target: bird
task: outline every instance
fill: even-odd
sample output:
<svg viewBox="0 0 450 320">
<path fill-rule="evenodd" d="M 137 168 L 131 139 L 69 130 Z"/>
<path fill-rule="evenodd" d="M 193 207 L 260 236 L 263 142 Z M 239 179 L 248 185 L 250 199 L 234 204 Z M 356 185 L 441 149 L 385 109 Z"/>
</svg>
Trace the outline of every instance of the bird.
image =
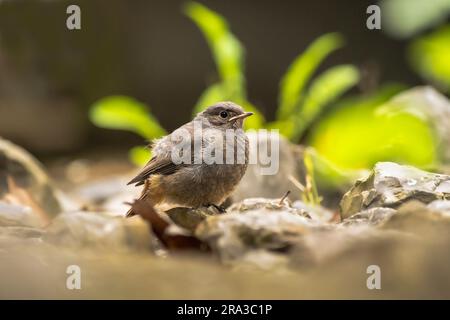
<svg viewBox="0 0 450 320">
<path fill-rule="evenodd" d="M 153 206 L 163 204 L 173 205 L 193 208 L 214 206 L 221 212 L 226 211 L 221 205 L 232 192 L 244 175 L 249 161 L 249 141 L 243 130 L 244 119 L 252 115 L 252 112 L 245 112 L 241 106 L 229 101 L 216 103 L 197 114 L 193 120 L 183 125 L 169 134 L 154 141 L 151 146 L 152 150 L 152 157 L 139 173 L 127 185 L 144 186 L 139 200 L 146 201 Z M 180 149 L 188 150 L 187 162 L 174 161 L 174 156 L 184 154 Z M 216 161 L 212 163 L 203 158 L 198 161 L 198 155 L 216 157 L 225 161 Z M 125 216 L 130 217 L 136 214 L 131 207 Z M 200 139 L 197 132 L 200 128 L 203 134 Z M 228 159 L 227 156 L 231 149 L 232 153 Z"/>
</svg>

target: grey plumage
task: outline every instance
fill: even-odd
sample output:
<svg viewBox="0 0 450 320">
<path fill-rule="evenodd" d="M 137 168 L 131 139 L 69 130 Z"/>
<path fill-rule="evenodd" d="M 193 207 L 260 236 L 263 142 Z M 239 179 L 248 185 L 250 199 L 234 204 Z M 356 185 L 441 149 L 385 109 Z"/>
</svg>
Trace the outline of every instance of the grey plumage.
<svg viewBox="0 0 450 320">
<path fill-rule="evenodd" d="M 182 126 L 170 134 L 154 142 L 152 150 L 153 157 L 136 177 L 128 184 L 145 185 L 141 198 L 150 201 L 152 205 L 163 203 L 192 207 L 197 207 L 205 205 L 214 205 L 219 206 L 233 190 L 245 173 L 248 162 L 248 140 L 242 129 L 244 118 L 252 114 L 245 113 L 241 107 L 231 102 L 221 102 L 207 108 L 204 112 L 200 113 L 190 122 Z M 195 146 L 194 132 L 199 125 L 204 131 L 208 132 L 208 136 L 201 139 L 197 155 L 207 153 L 216 147 L 223 150 L 223 164 L 208 164 L 203 161 L 199 164 L 194 163 L 195 153 Z M 178 152 L 175 147 L 190 147 L 185 143 L 190 143 L 191 152 L 190 157 L 191 163 L 174 163 L 172 159 L 172 152 Z M 234 153 L 233 163 L 224 163 L 227 159 L 227 148 L 231 148 Z M 188 142 L 184 142 L 185 135 L 179 133 L 187 132 L 191 138 Z M 231 140 L 226 131 L 234 133 Z M 134 215 L 131 209 L 126 216 Z M 213 152 L 212 155 L 221 156 Z"/>
</svg>

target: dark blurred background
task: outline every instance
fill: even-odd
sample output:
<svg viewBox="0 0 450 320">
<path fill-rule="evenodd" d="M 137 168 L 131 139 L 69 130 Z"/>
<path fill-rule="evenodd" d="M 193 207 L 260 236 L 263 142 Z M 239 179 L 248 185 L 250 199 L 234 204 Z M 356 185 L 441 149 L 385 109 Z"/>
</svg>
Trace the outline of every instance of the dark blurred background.
<svg viewBox="0 0 450 320">
<path fill-rule="evenodd" d="M 142 139 L 130 133 L 95 128 L 89 121 L 87 111 L 93 102 L 107 95 L 118 94 L 130 95 L 150 106 L 153 113 L 168 131 L 190 120 L 192 109 L 203 90 L 217 79 L 214 63 L 209 49 L 200 31 L 181 11 L 183 1 L 143 0 L 87 0 L 83 1 L 0 1 L 0 135 L 22 145 L 41 157 L 47 157 L 94 149 L 100 146 L 123 148 L 142 143 Z M 340 63 L 354 63 L 380 82 L 394 81 L 414 85 L 422 82 L 410 69 L 405 58 L 406 41 L 391 38 L 379 30 L 367 30 L 366 25 L 366 8 L 375 1 L 365 0 L 343 1 L 318 0 L 312 1 L 213 1 L 199 1 L 223 15 L 228 21 L 232 30 L 246 48 L 246 71 L 249 99 L 260 108 L 268 119 L 273 119 L 277 101 L 279 80 L 295 57 L 320 35 L 333 31 L 342 32 L 348 44 L 325 61 L 319 71 Z M 66 27 L 66 9 L 69 4 L 78 4 L 81 8 L 82 30 L 69 31 Z"/>
</svg>

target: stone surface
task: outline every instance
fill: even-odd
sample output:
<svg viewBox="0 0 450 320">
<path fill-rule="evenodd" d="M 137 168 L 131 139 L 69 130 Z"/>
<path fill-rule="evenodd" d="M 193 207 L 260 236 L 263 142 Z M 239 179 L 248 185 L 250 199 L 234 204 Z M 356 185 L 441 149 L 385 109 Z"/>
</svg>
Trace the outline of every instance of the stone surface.
<svg viewBox="0 0 450 320">
<path fill-rule="evenodd" d="M 400 232 L 396 230 L 381 230 L 366 224 L 362 225 L 338 226 L 318 229 L 304 235 L 292 248 L 289 259 L 290 261 L 290 267 L 296 270 L 311 270 L 332 264 L 336 261 L 343 260 L 353 261 L 355 257 L 359 257 L 372 254 L 377 262 L 381 261 L 382 252 L 386 247 L 402 245 L 407 247 L 416 245 L 418 241 L 415 237 L 405 232 Z"/>
<path fill-rule="evenodd" d="M 91 212 L 86 212 L 81 211 L 61 214 L 53 220 L 47 229 L 43 240 L 60 246 L 86 248 L 99 250 L 110 249 L 116 250 L 137 249 L 147 249 L 156 250 L 158 247 L 158 243 L 145 222 L 139 217 L 135 217 L 131 219 L 126 219 L 119 217 L 112 217 L 108 215 Z"/>
<path fill-rule="evenodd" d="M 435 238 L 447 238 L 450 233 L 450 216 L 449 212 L 442 208 L 442 205 L 435 202 L 427 205 L 421 202 L 413 200 L 404 204 L 399 208 L 397 213 L 392 216 L 381 226 L 386 229 L 405 231 L 419 236 L 425 238 L 432 236 Z"/>
<path fill-rule="evenodd" d="M 293 208 L 302 210 L 306 212 L 307 212 L 308 216 L 312 218 L 314 220 L 318 220 L 324 222 L 331 222 L 335 219 L 336 215 L 338 218 L 338 213 L 335 214 L 334 212 L 319 205 L 311 205 L 299 200 L 293 202 L 292 206 Z"/>
<path fill-rule="evenodd" d="M 276 199 L 264 198 L 261 197 L 257 198 L 249 198 L 235 204 L 230 207 L 227 211 L 231 213 L 236 212 L 241 213 L 249 211 L 256 211 L 261 210 L 265 212 L 270 211 L 283 211 L 307 217 L 309 217 L 308 213 L 302 208 L 293 207 L 287 199 L 282 200 L 280 199 Z"/>
<path fill-rule="evenodd" d="M 131 185 L 126 185 L 130 178 L 135 173 L 131 173 L 126 176 L 121 175 L 100 179 L 81 185 L 71 193 L 72 196 L 88 206 L 94 208 L 100 209 L 113 216 L 124 216 L 130 208 L 129 204 L 139 197 L 142 190 Z"/>
<path fill-rule="evenodd" d="M 11 240 L 20 241 L 30 239 L 36 239 L 40 241 L 41 238 L 45 232 L 44 230 L 38 228 L 18 226 L 9 226 L 5 227 L 0 227 L 0 247 L 7 243 L 11 244 Z"/>
<path fill-rule="evenodd" d="M 17 186 L 26 190 L 42 208 L 45 212 L 51 216 L 57 215 L 61 210 L 61 206 L 58 199 L 58 192 L 53 186 L 41 165 L 35 158 L 22 148 L 6 140 L 0 138 L 0 199 L 8 192 L 8 177 L 12 178 Z"/>
<path fill-rule="evenodd" d="M 408 298 L 429 297 L 448 298 L 448 285 L 442 283 L 448 273 L 450 233 L 450 203 L 448 199 L 448 176 L 429 173 L 410 167 L 389 163 L 379 163 L 370 177 L 357 183 L 344 198 L 356 212 L 341 222 L 335 219 L 336 213 L 319 206 L 308 204 L 298 200 L 281 199 L 284 193 L 267 198 L 247 198 L 228 207 L 224 214 L 212 207 L 194 209 L 188 208 L 174 208 L 160 213 L 167 225 L 164 230 L 170 238 L 195 240 L 208 250 L 199 250 L 187 245 L 181 252 L 180 246 L 161 246 L 155 220 L 148 219 L 144 222 L 139 216 L 128 219 L 112 216 L 108 207 L 123 209 L 116 204 L 123 200 L 121 182 L 117 180 L 110 184 L 105 180 L 92 189 L 85 189 L 85 199 L 97 206 L 96 210 L 65 212 L 56 216 L 45 228 L 32 208 L 15 202 L 0 202 L 0 282 L 8 286 L 8 293 L 0 291 L 0 296 L 29 297 L 31 291 L 38 298 L 58 296 L 70 298 L 73 293 L 57 289 L 66 279 L 65 269 L 71 264 L 80 265 L 83 271 L 83 289 L 79 296 L 87 298 L 161 298 L 165 297 L 188 298 L 344 298 Z M 378 264 L 383 270 L 383 289 L 375 294 L 366 288 L 367 267 L 372 264 Z M 43 281 L 50 285 L 42 286 Z"/>
<path fill-rule="evenodd" d="M 413 199 L 426 203 L 445 198 L 450 196 L 450 176 L 426 172 L 410 166 L 404 166 L 390 162 L 379 162 L 375 166 L 372 172 L 368 178 L 359 180 L 354 185 L 344 196 L 340 204 L 342 217 L 345 218 L 363 210 L 375 207 L 390 207 L 395 208 L 407 201 Z"/>
<path fill-rule="evenodd" d="M 353 225 L 371 225 L 375 226 L 381 224 L 389 219 L 393 215 L 397 212 L 395 209 L 389 208 L 379 207 L 375 207 L 360 212 L 353 215 L 349 217 L 342 222 L 342 225 L 348 226 Z"/>
<path fill-rule="evenodd" d="M 175 224 L 190 231 L 194 231 L 199 224 L 209 216 L 221 214 L 216 207 L 206 207 L 194 208 L 176 207 L 165 211 L 165 212 Z"/>
<path fill-rule="evenodd" d="M 427 208 L 433 211 L 435 211 L 439 212 L 443 215 L 447 215 L 450 216 L 450 200 L 435 200 L 427 205 Z"/>
<path fill-rule="evenodd" d="M 257 198 L 245 200 L 230 207 L 227 214 L 206 217 L 198 226 L 195 231 L 195 235 L 208 244 L 220 258 L 222 262 L 237 268 L 243 268 L 255 267 L 273 272 L 287 272 L 287 270 L 308 270 L 314 267 L 320 266 L 350 254 L 355 250 L 361 253 L 379 245 L 402 243 L 416 240 L 412 235 L 394 230 L 375 228 L 393 215 L 395 210 L 387 208 L 376 208 L 367 210 L 356 215 L 342 223 L 326 222 L 320 219 L 313 219 L 310 213 L 303 208 L 294 208 L 287 202 L 280 204 L 278 200 Z"/>
<path fill-rule="evenodd" d="M 33 227 L 38 228 L 44 226 L 44 221 L 35 213 L 31 207 L 21 205 L 17 204 L 12 204 L 0 201 L 0 226 L 18 226 Z"/>
<path fill-rule="evenodd" d="M 289 250 L 304 234 L 309 232 L 314 228 L 322 228 L 320 222 L 307 218 L 307 213 L 300 209 L 296 209 L 286 204 L 279 204 L 275 201 L 259 199 L 248 199 L 231 207 L 226 214 L 207 217 L 204 221 L 199 224 L 195 231 L 195 235 L 210 246 L 220 257 L 223 262 L 230 263 L 241 260 L 248 260 L 248 254 L 254 254 L 254 250 L 262 250 L 275 254 Z M 278 263 L 280 259 L 268 259 Z M 267 260 L 263 259 L 261 263 Z"/>
<path fill-rule="evenodd" d="M 59 215 L 46 230 L 19 226 L 0 227 L 0 282 L 8 288 L 8 292 L 0 290 L 0 296 L 37 298 L 52 297 L 73 298 L 73 293 L 58 284 L 65 283 L 67 275 L 65 271 L 68 265 L 77 264 L 83 269 L 83 288 L 76 297 L 93 298 L 218 298 L 267 298 L 393 298 L 448 298 L 448 285 L 444 280 L 448 274 L 450 226 L 447 212 L 448 201 L 438 200 L 427 205 L 420 202 L 406 203 L 397 210 L 389 208 L 370 208 L 340 223 L 326 222 L 314 218 L 303 208 L 295 208 L 286 200 L 256 198 L 234 204 L 226 213 L 217 214 L 204 207 L 198 212 L 201 219 L 194 233 L 209 245 L 212 249 L 229 268 L 221 267 L 208 253 L 168 252 L 163 259 L 149 253 L 149 244 L 136 246 L 135 240 L 130 240 L 130 223 L 143 234 L 138 239 L 149 239 L 148 226 L 137 217 L 125 219 L 89 212 L 66 213 Z M 366 290 L 367 266 L 377 263 L 383 271 L 382 290 Z M 191 214 L 188 208 L 178 208 L 176 215 Z"/>
<path fill-rule="evenodd" d="M 434 201 L 427 205 L 418 201 L 401 205 L 404 202 L 399 202 L 399 210 L 388 207 L 374 207 L 363 210 L 339 223 L 316 217 L 311 212 L 319 210 L 304 204 L 294 207 L 286 199 L 282 202 L 278 199 L 252 198 L 232 205 L 225 214 L 203 217 L 194 232 L 197 237 L 208 244 L 219 257 L 223 263 L 231 265 L 236 268 L 248 268 L 255 267 L 265 270 L 305 270 L 355 255 L 362 255 L 372 250 L 377 252 L 385 246 L 391 246 L 405 248 L 417 246 L 422 240 L 438 236 L 432 233 L 435 229 L 439 235 L 447 235 L 450 230 L 450 216 L 447 212 L 450 201 Z"/>
</svg>

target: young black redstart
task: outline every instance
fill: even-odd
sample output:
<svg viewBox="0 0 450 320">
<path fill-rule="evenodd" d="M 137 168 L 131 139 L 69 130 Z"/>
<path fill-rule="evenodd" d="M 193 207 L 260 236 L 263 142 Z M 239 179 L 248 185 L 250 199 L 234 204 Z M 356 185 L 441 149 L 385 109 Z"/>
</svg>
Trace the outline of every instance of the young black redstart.
<svg viewBox="0 0 450 320">
<path fill-rule="evenodd" d="M 253 113 L 245 111 L 239 106 L 231 102 L 219 102 L 200 113 L 190 122 L 182 126 L 170 134 L 154 142 L 152 150 L 152 158 L 135 178 L 127 184 L 145 185 L 140 199 L 149 201 L 153 206 L 163 203 L 191 207 L 208 206 L 212 205 L 218 208 L 233 190 L 245 173 L 248 163 L 248 139 L 242 129 L 244 119 Z M 190 154 L 182 159 L 189 161 L 177 161 L 186 151 Z M 132 216 L 135 214 L 131 208 L 127 215 Z M 210 161 L 214 159 L 220 161 Z"/>
</svg>

